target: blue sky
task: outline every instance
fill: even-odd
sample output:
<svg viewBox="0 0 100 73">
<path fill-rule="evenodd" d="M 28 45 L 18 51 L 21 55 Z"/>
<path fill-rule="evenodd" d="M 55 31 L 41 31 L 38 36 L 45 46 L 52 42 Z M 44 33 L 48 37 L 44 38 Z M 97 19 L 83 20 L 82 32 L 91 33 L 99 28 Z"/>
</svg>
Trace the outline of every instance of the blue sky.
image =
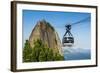
<svg viewBox="0 0 100 73">
<path fill-rule="evenodd" d="M 54 27 L 58 34 L 60 38 L 61 41 L 62 39 L 62 38 L 65 32 L 65 26 L 67 23 L 71 23 L 70 24 L 81 20 L 85 18 L 90 17 L 91 15 L 90 13 L 70 12 L 64 12 L 48 11 L 43 11 L 27 10 L 23 10 L 23 41 L 24 43 L 26 39 L 28 39 L 32 31 L 32 30 L 38 21 L 44 19 L 51 24 L 52 24 L 53 28 Z M 71 33 L 73 34 L 75 41 L 75 46 L 80 47 L 78 48 L 90 49 L 91 47 L 91 43 L 90 45 L 91 41 L 91 26 L 90 19 L 86 22 L 80 23 L 72 26 L 72 28 Z"/>
</svg>

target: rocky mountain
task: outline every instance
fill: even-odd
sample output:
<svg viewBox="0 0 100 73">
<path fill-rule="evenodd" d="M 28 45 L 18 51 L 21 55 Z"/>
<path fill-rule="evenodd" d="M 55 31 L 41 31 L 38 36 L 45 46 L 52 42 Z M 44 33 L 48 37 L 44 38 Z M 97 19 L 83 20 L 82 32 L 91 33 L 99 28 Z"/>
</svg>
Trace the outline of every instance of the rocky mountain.
<svg viewBox="0 0 100 73">
<path fill-rule="evenodd" d="M 42 40 L 43 43 L 47 45 L 46 46 L 54 50 L 52 51 L 55 53 L 61 53 L 59 54 L 64 55 L 62 53 L 61 42 L 59 37 L 58 34 L 53 27 L 52 25 L 51 27 L 51 24 L 44 20 L 40 20 L 42 21 L 38 21 L 36 25 L 33 29 L 29 38 L 29 42 L 32 48 L 33 46 L 34 48 L 34 42 L 38 39 Z"/>
</svg>

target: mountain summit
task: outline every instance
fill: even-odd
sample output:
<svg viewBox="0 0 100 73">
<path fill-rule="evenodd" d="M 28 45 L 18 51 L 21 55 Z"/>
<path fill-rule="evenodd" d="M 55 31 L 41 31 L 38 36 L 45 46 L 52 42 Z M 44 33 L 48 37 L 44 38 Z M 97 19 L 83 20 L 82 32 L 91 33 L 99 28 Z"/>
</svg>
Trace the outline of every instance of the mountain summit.
<svg viewBox="0 0 100 73">
<path fill-rule="evenodd" d="M 33 29 L 29 38 L 29 42 L 32 48 L 33 46 L 34 48 L 34 42 L 38 40 L 38 39 L 42 40 L 42 44 L 43 42 L 47 47 L 52 49 L 54 53 L 58 53 L 62 55 L 64 55 L 62 53 L 61 42 L 57 32 L 55 30 L 53 26 L 50 26 L 52 25 L 48 22 L 44 20 L 40 20 L 42 21 L 38 21 L 36 25 Z"/>
</svg>

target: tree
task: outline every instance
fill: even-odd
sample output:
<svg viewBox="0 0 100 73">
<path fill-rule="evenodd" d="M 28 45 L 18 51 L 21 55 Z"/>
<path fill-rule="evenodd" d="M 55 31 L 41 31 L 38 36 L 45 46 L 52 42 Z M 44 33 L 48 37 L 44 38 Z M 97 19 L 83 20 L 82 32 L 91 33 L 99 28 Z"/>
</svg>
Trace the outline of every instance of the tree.
<svg viewBox="0 0 100 73">
<path fill-rule="evenodd" d="M 26 40 L 25 45 L 23 51 L 23 61 L 26 62 L 31 61 L 31 56 L 32 48 L 31 48 L 28 40 Z"/>
<path fill-rule="evenodd" d="M 38 40 L 34 42 L 34 47 L 32 49 L 32 57 L 35 58 L 36 61 L 39 61 L 39 56 L 42 48 L 43 50 L 44 46 L 41 40 Z M 33 61 L 34 61 L 34 60 L 33 59 Z"/>
<path fill-rule="evenodd" d="M 64 57 L 59 54 L 60 53 L 55 53 L 54 56 L 54 60 L 57 61 L 64 60 Z"/>
<path fill-rule="evenodd" d="M 46 51 L 47 61 L 53 61 L 53 57 L 54 59 L 53 54 L 53 50 L 50 48 L 46 48 Z"/>
<path fill-rule="evenodd" d="M 41 40 L 39 40 L 35 41 L 34 46 L 32 49 L 28 41 L 29 40 L 26 40 L 25 45 L 23 51 L 23 61 L 26 62 L 37 62 L 50 61 L 55 61 L 64 60 L 64 57 L 59 54 L 59 51 L 58 53 L 54 53 L 53 50 L 54 49 L 49 48 L 45 45 L 43 44 Z"/>
<path fill-rule="evenodd" d="M 45 52 L 41 49 L 39 56 L 39 60 L 40 62 L 45 61 L 46 61 L 46 56 Z"/>
</svg>

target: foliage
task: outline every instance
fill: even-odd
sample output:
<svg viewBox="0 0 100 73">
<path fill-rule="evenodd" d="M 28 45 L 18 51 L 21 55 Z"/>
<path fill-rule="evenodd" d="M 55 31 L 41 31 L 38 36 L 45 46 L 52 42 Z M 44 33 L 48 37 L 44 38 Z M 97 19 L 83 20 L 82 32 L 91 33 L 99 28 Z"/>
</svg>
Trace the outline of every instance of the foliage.
<svg viewBox="0 0 100 73">
<path fill-rule="evenodd" d="M 48 22 L 46 23 L 48 27 L 49 27 L 54 31 L 55 31 L 54 27 Z"/>
<path fill-rule="evenodd" d="M 24 62 L 32 61 L 31 60 L 31 58 L 32 48 L 31 48 L 29 43 L 27 39 L 23 50 L 23 58 Z"/>
<path fill-rule="evenodd" d="M 64 60 L 64 57 L 62 56 L 58 53 L 54 53 L 53 50 L 53 49 L 46 47 L 47 46 L 43 44 L 41 40 L 37 40 L 34 44 L 34 47 L 32 48 L 29 43 L 27 39 L 26 41 L 23 52 L 23 61 L 26 62 L 37 62 L 50 61 L 55 61 Z"/>
</svg>

